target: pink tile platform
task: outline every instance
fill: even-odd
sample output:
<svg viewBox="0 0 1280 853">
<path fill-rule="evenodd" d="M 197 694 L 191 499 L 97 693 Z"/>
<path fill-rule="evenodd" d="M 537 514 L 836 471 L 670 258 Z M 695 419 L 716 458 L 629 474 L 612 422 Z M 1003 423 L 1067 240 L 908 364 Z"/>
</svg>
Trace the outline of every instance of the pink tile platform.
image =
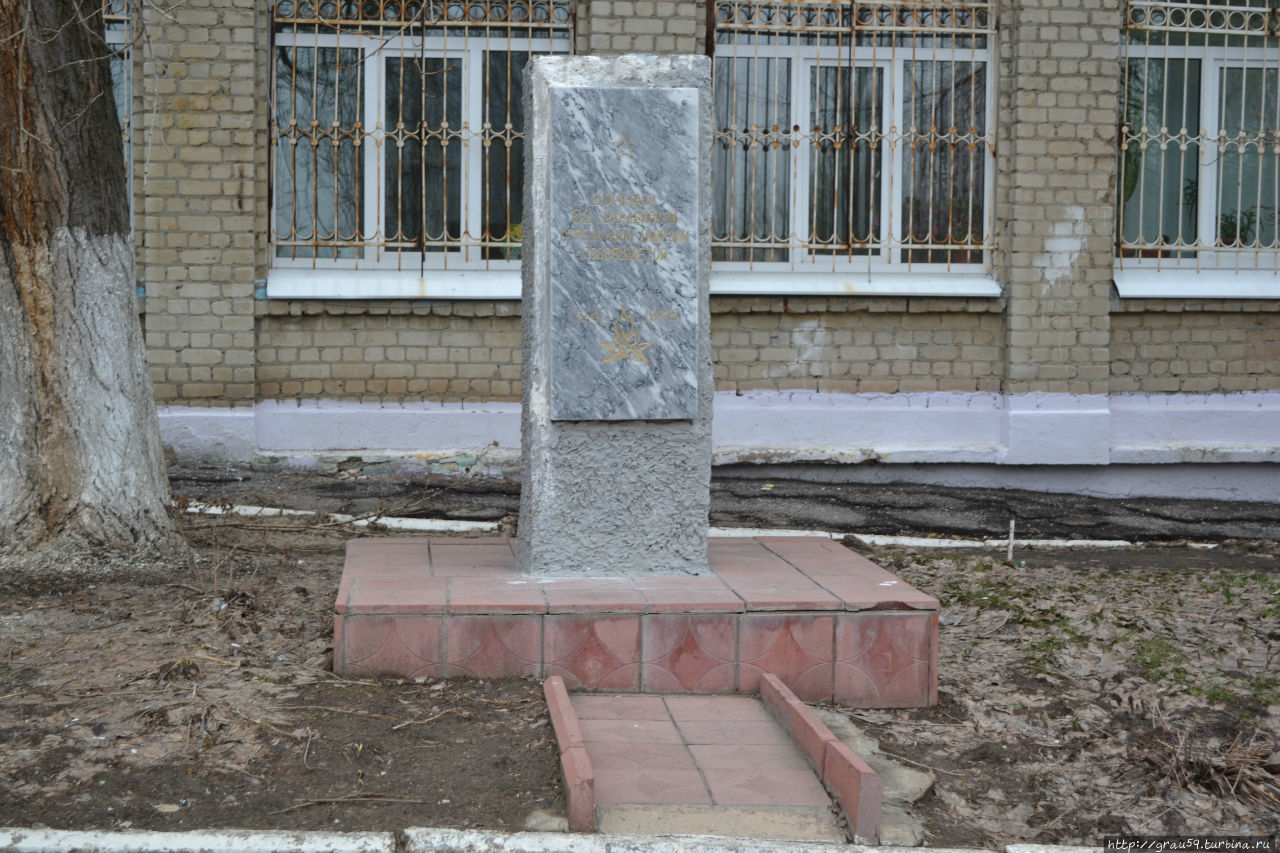
<svg viewBox="0 0 1280 853">
<path fill-rule="evenodd" d="M 350 542 L 336 604 L 335 671 L 346 676 L 494 678 L 561 675 L 570 689 L 657 693 L 749 693 L 759 691 L 762 674 L 773 673 L 804 701 L 831 700 L 854 707 L 917 707 L 936 702 L 938 602 L 833 540 L 801 537 L 713 538 L 708 543 L 712 574 L 701 576 L 649 576 L 629 578 L 532 578 L 517 571 L 513 538 L 362 538 Z"/>
</svg>

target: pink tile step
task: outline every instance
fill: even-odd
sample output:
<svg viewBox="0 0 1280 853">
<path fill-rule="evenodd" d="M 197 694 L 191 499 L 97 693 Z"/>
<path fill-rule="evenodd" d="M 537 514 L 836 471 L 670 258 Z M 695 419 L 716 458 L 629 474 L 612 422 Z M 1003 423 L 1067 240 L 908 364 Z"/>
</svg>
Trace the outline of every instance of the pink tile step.
<svg viewBox="0 0 1280 853">
<path fill-rule="evenodd" d="M 567 694 L 559 677 L 547 680 L 546 691 L 570 793 L 571 826 L 578 829 L 588 824 L 582 809 L 589 796 L 595 808 L 594 822 L 605 832 L 625 831 L 645 833 L 750 834 L 842 841 L 844 837 L 831 816 L 832 799 L 824 785 L 824 752 L 813 767 L 767 706 L 756 697 L 732 696 Z M 856 775 L 859 761 L 832 753 L 832 789 L 849 797 L 872 792 L 867 780 Z M 879 801 L 866 800 L 857 814 L 878 818 Z M 766 688 L 796 699 L 781 682 L 771 676 Z M 583 782 L 584 773 L 590 773 L 590 787 Z"/>
<path fill-rule="evenodd" d="M 528 578 L 516 570 L 516 541 L 506 538 L 396 537 L 350 541 L 335 608 L 335 669 L 340 674 L 418 677 L 439 675 L 490 678 L 525 675 L 561 675 L 571 689 L 716 695 L 757 690 L 764 674 L 773 674 L 806 701 L 827 700 L 860 707 L 907 707 L 934 704 L 937 694 L 937 601 L 838 543 L 815 538 L 710 539 L 708 545 L 712 573 L 699 576 L 648 575 L 625 578 Z"/>
</svg>

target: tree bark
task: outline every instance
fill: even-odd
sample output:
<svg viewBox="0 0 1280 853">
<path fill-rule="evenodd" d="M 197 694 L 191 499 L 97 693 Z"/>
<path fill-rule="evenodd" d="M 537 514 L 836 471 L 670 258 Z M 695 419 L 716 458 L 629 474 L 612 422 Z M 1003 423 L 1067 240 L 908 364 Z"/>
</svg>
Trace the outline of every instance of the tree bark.
<svg viewBox="0 0 1280 853">
<path fill-rule="evenodd" d="M 22 572 L 69 576 L 119 571 L 142 555 L 171 558 L 183 552 L 166 510 L 169 495 L 152 389 L 147 373 L 134 293 L 134 258 L 128 226 L 128 191 L 100 15 L 101 0 L 0 0 L 0 249 L 0 549 L 1 582 L 10 583 Z"/>
</svg>

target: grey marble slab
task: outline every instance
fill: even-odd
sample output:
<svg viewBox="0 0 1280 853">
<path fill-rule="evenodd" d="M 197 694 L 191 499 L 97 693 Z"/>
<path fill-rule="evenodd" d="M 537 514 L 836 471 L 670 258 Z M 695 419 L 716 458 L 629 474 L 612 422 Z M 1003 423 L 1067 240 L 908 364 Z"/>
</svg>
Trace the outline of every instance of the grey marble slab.
<svg viewBox="0 0 1280 853">
<path fill-rule="evenodd" d="M 640 574 L 699 574 L 707 572 L 706 537 L 709 500 L 713 382 L 709 329 L 711 90 L 709 57 L 624 55 L 615 57 L 545 56 L 530 60 L 525 85 L 526 148 L 522 266 L 522 478 L 518 560 L 522 571 L 535 576 L 624 577 Z"/>
<path fill-rule="evenodd" d="M 698 90 L 690 88 L 647 88 L 552 86 L 550 94 L 550 324 L 551 328 L 550 413 L 553 420 L 690 420 L 697 414 L 698 302 Z"/>
</svg>

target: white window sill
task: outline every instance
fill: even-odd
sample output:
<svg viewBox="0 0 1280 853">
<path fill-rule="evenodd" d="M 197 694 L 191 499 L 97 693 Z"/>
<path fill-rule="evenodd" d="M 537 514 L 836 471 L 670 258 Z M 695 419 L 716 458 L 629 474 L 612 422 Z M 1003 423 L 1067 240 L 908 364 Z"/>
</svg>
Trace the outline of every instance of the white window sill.
<svg viewBox="0 0 1280 853">
<path fill-rule="evenodd" d="M 1001 295 L 1000 285 L 987 273 L 963 273 L 950 271 L 898 273 L 857 271 L 841 272 L 806 272 L 718 271 L 713 267 L 711 274 L 711 294 L 716 295 L 828 296 L 833 295 L 864 296 L 924 296 L 997 297 Z"/>
<path fill-rule="evenodd" d="M 446 299 L 519 299 L 521 295 L 521 274 L 518 268 L 503 270 L 448 270 L 428 271 L 424 276 L 414 272 L 387 270 L 332 270 L 289 268 L 276 268 L 269 271 L 266 290 L 267 297 L 273 299 L 397 299 L 423 300 Z"/>
<path fill-rule="evenodd" d="M 1117 269 L 1114 273 L 1114 282 L 1121 298 L 1263 299 L 1280 298 L 1280 275 L 1270 271 L 1196 270 L 1175 268 L 1159 269 Z"/>
<path fill-rule="evenodd" d="M 297 268 L 273 268 L 267 278 L 266 297 L 273 299 L 474 299 L 506 300 L 522 298 L 520 269 L 498 270 L 452 270 L 430 271 L 424 276 L 414 272 L 382 270 L 328 270 Z M 710 274 L 712 295 L 818 296 L 822 295 L 996 297 L 1001 295 L 1000 285 L 990 276 L 982 273 L 854 273 L 760 272 L 714 271 Z"/>
</svg>

